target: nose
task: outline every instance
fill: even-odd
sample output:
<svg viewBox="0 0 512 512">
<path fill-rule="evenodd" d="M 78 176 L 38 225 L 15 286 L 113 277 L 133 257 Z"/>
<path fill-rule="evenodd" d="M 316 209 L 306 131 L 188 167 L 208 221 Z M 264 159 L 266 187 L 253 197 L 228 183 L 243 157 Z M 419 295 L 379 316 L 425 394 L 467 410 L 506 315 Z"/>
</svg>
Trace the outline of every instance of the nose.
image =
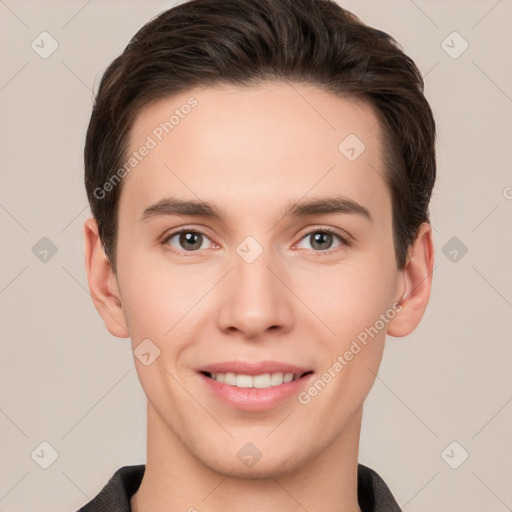
<svg viewBox="0 0 512 512">
<path fill-rule="evenodd" d="M 287 332 L 292 328 L 293 318 L 293 294 L 286 285 L 289 280 L 287 273 L 275 258 L 272 258 L 271 251 L 265 251 L 255 260 L 250 263 L 236 253 L 233 258 L 233 267 L 224 280 L 219 290 L 218 326 L 223 332 L 232 333 L 237 333 L 247 339 L 254 340 L 267 336 L 270 331 L 277 333 Z"/>
</svg>

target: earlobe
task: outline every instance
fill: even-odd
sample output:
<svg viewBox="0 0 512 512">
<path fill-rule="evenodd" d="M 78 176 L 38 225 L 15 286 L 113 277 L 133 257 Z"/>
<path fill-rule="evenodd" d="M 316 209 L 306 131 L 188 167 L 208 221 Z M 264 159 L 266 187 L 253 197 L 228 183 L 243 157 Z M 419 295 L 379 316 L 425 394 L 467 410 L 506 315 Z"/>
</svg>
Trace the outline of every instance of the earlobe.
<svg viewBox="0 0 512 512">
<path fill-rule="evenodd" d="M 405 336 L 413 332 L 421 320 L 428 304 L 431 288 L 434 258 L 434 254 L 431 224 L 423 223 L 414 242 L 409 249 L 407 262 L 403 272 L 404 287 L 400 302 L 401 308 L 398 314 L 388 324 L 388 334 L 395 337 Z"/>
<path fill-rule="evenodd" d="M 84 242 L 86 271 L 90 291 L 93 302 L 97 310 L 104 321 L 105 325 L 110 333 L 116 337 L 125 338 L 129 337 L 129 333 L 126 322 L 122 306 L 120 294 L 116 279 L 109 261 L 103 249 L 99 235 L 96 220 L 93 218 L 88 218 L 84 224 Z"/>
</svg>

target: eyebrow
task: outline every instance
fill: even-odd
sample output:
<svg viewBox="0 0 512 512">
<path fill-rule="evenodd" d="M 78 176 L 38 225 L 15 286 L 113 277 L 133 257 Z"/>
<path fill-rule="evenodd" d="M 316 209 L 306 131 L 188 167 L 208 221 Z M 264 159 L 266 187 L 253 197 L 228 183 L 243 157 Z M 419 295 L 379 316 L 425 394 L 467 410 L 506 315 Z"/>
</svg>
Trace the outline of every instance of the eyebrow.
<svg viewBox="0 0 512 512">
<path fill-rule="evenodd" d="M 338 213 L 345 214 L 357 214 L 365 217 L 368 221 L 372 222 L 372 217 L 368 209 L 360 204 L 343 196 L 333 196 L 335 197 L 318 198 L 314 198 L 289 204 L 282 212 L 282 217 L 290 216 L 291 217 L 299 217 L 311 215 L 330 214 Z"/>
<path fill-rule="evenodd" d="M 173 197 L 169 197 L 159 201 L 145 209 L 138 221 L 142 222 L 154 217 L 177 215 L 184 215 L 211 218 L 221 220 L 224 216 L 223 210 L 208 202 L 197 200 L 181 200 Z"/>
<path fill-rule="evenodd" d="M 290 203 L 281 211 L 281 217 L 303 217 L 312 215 L 331 214 L 339 213 L 344 214 L 356 214 L 362 216 L 372 223 L 372 217 L 368 209 L 360 204 L 343 196 L 333 196 L 335 197 L 314 198 Z M 138 221 L 141 222 L 146 221 L 149 219 L 162 216 L 183 215 L 209 218 L 221 220 L 226 216 L 224 211 L 219 207 L 209 202 L 198 200 L 181 200 L 173 197 L 169 197 L 159 201 L 145 209 Z"/>
</svg>

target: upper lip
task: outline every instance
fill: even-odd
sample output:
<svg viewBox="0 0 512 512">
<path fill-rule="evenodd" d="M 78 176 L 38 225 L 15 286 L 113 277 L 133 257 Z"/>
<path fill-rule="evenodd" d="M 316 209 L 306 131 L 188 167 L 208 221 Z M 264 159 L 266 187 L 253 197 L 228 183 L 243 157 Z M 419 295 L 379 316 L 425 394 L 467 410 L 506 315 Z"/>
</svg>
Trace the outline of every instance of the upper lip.
<svg viewBox="0 0 512 512">
<path fill-rule="evenodd" d="M 226 373 L 230 372 L 240 374 L 253 376 L 268 373 L 275 373 L 279 372 L 286 373 L 291 373 L 297 376 L 301 376 L 305 373 L 313 371 L 307 368 L 292 364 L 283 362 L 275 361 L 245 362 L 241 361 L 226 361 L 207 365 L 205 365 L 198 369 L 199 372 L 214 373 Z"/>
</svg>

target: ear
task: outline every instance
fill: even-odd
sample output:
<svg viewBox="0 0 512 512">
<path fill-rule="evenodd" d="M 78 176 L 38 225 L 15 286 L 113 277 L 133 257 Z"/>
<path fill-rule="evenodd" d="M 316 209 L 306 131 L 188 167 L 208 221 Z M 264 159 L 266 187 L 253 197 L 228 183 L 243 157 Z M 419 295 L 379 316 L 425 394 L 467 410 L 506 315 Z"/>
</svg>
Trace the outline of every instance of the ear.
<svg viewBox="0 0 512 512">
<path fill-rule="evenodd" d="M 434 254 L 431 224 L 423 223 L 414 242 L 409 248 L 405 267 L 402 271 L 404 284 L 400 302 L 402 310 L 389 322 L 387 331 L 390 336 L 401 337 L 410 334 L 418 325 L 426 309 L 429 300 L 431 288 L 434 258 Z"/>
<path fill-rule="evenodd" d="M 120 293 L 116 277 L 113 272 L 109 261 L 103 249 L 99 235 L 97 223 L 94 218 L 88 218 L 84 224 L 84 239 L 86 272 L 90 291 L 92 299 L 97 310 L 101 316 L 109 332 L 113 335 L 120 338 L 128 338 L 129 334 L 120 298 Z"/>
</svg>

